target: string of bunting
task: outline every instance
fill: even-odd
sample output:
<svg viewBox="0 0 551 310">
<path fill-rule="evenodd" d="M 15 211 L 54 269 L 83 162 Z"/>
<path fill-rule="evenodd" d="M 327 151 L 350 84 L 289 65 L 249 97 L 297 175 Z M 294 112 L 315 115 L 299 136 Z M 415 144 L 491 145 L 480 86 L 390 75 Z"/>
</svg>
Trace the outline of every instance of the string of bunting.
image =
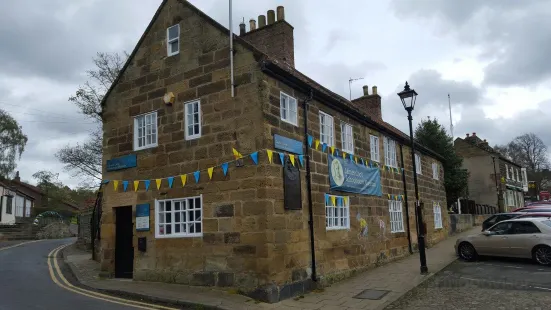
<svg viewBox="0 0 551 310">
<path fill-rule="evenodd" d="M 349 203 L 348 202 L 349 197 L 345 196 L 336 196 L 328 194 L 325 194 L 325 200 L 326 206 L 343 206 Z M 399 195 L 387 194 L 387 196 L 389 200 L 402 201 L 404 200 L 404 195 Z"/>
<path fill-rule="evenodd" d="M 225 176 L 227 176 L 230 164 L 245 158 L 250 158 L 255 165 L 258 165 L 259 161 L 259 151 L 254 152 L 245 156 L 243 155 L 234 148 L 232 150 L 235 159 L 221 164 L 221 165 L 210 167 L 209 168 L 179 175 L 153 179 L 157 189 L 159 191 L 165 179 L 169 188 L 173 188 L 175 179 L 180 180 L 182 188 L 189 182 L 188 175 L 192 176 L 193 180 L 198 184 L 201 179 L 201 173 L 206 171 L 208 176 L 208 181 L 212 180 L 214 171 L 220 168 Z M 269 163 L 274 163 L 274 156 L 279 159 L 281 165 L 285 165 L 285 158 L 288 158 L 293 166 L 299 165 L 304 168 L 304 155 L 288 154 L 267 149 L 265 150 Z M 150 189 L 152 180 L 148 179 L 143 180 L 103 180 L 102 183 L 107 184 L 112 183 L 115 191 L 117 191 L 122 183 L 123 192 L 126 192 L 132 183 L 134 191 L 138 191 L 142 182 L 146 192 Z"/>
<path fill-rule="evenodd" d="M 384 171 L 390 171 L 397 174 L 403 173 L 403 168 L 390 167 L 386 165 L 382 165 L 377 162 L 347 153 L 338 149 L 333 146 L 328 146 L 324 143 L 310 135 L 308 135 L 308 141 L 309 147 L 314 148 L 317 150 L 321 150 L 323 152 L 329 151 L 333 156 L 342 156 L 343 159 L 348 159 L 352 160 L 357 164 L 361 164 L 370 168 L 377 167 Z"/>
</svg>

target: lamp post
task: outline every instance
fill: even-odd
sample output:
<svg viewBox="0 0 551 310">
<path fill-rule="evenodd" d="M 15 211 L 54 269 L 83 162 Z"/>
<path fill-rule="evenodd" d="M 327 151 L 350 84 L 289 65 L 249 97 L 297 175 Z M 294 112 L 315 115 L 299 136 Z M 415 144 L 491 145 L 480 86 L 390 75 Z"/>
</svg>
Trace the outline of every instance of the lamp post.
<svg viewBox="0 0 551 310">
<path fill-rule="evenodd" d="M 406 80 L 404 90 L 399 93 L 398 94 L 405 109 L 408 113 L 408 117 L 410 133 L 411 155 L 413 170 L 413 174 L 415 193 L 415 205 L 417 225 L 417 231 L 420 260 L 420 268 L 421 274 L 427 274 L 428 270 L 426 262 L 425 244 L 424 227 L 422 214 L 422 210 L 419 199 L 418 185 L 416 169 L 415 154 L 415 145 L 413 137 L 412 120 L 412 112 L 414 109 L 417 93 L 412 89 L 411 89 Z"/>
</svg>

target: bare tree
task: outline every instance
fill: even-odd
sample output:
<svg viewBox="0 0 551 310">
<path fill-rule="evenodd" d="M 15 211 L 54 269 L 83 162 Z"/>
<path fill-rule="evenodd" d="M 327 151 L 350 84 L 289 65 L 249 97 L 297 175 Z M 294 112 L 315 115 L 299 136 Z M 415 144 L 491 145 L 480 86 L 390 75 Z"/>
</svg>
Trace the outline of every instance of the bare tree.
<svg viewBox="0 0 551 310">
<path fill-rule="evenodd" d="M 27 136 L 23 133 L 22 128 L 18 125 L 17 121 L 6 112 L 0 109 L 0 178 L 8 178 L 11 173 L 16 169 L 16 159 L 22 155 L 28 140 Z"/>
<path fill-rule="evenodd" d="M 118 76 L 126 61 L 128 54 L 110 53 L 98 53 L 94 59 L 95 69 L 86 71 L 89 80 L 80 86 L 74 95 L 69 98 L 69 101 L 73 103 L 79 108 L 81 113 L 97 122 L 98 126 L 90 135 L 87 141 L 81 144 L 71 145 L 67 145 L 56 153 L 56 157 L 65 165 L 65 169 L 72 172 L 74 177 L 79 176 L 84 178 L 83 184 L 89 185 L 92 180 L 101 180 L 102 174 L 102 130 L 101 103 L 106 93 Z"/>
</svg>

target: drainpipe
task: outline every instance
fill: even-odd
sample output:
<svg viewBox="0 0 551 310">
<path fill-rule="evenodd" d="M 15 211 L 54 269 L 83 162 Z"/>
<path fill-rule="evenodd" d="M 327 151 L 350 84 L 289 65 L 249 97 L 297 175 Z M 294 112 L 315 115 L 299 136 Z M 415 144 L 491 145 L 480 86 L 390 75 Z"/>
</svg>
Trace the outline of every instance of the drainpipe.
<svg viewBox="0 0 551 310">
<path fill-rule="evenodd" d="M 498 184 L 497 173 L 495 163 L 495 156 L 492 156 L 494 172 L 494 176 L 496 189 L 497 200 L 497 204 L 496 206 L 499 213 L 500 211 L 500 193 Z"/>
<path fill-rule="evenodd" d="M 310 150 L 308 142 L 308 106 L 309 102 L 313 100 L 313 90 L 311 90 L 308 98 L 304 100 L 303 106 L 304 122 L 304 144 L 306 152 L 306 174 L 307 192 L 308 206 L 309 218 L 308 222 L 309 226 L 310 240 L 311 257 L 312 271 L 311 277 L 312 281 L 317 282 L 316 262 L 315 247 L 314 228 L 313 215 L 312 198 L 311 181 L 310 158 Z"/>
<path fill-rule="evenodd" d="M 407 189 L 405 173 L 405 167 L 403 153 L 402 146 L 400 143 L 400 152 L 402 171 L 402 177 L 404 192 L 404 196 L 406 215 L 407 213 L 406 219 L 407 233 L 408 243 L 408 247 L 410 254 L 413 254 L 410 229 L 409 212 L 408 202 Z"/>
</svg>

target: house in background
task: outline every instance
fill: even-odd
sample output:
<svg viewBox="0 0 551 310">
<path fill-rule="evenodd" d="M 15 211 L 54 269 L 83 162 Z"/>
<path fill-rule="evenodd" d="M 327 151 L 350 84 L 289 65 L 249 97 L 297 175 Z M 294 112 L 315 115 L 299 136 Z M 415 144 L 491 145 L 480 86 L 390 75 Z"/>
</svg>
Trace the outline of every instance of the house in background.
<svg viewBox="0 0 551 310">
<path fill-rule="evenodd" d="M 30 218 L 31 216 L 35 201 L 34 197 L 14 186 L 8 181 L 0 182 L 0 224 L 14 224 L 20 222 L 25 218 Z"/>
<path fill-rule="evenodd" d="M 283 6 L 271 11 L 250 22 L 249 32 L 243 23 L 239 35 L 234 37 L 234 70 L 230 69 L 229 31 L 185 0 L 164 0 L 102 103 L 103 133 L 103 198 L 101 222 L 101 269 L 118 277 L 206 286 L 234 287 L 257 299 L 272 303 L 311 290 L 316 282 L 327 284 L 361 271 L 405 256 L 417 249 L 417 228 L 415 223 L 413 175 L 417 174 L 429 246 L 446 238 L 450 224 L 447 212 L 441 156 L 420 145 L 415 155 L 418 169 L 414 171 L 408 135 L 383 120 L 380 97 L 376 87 L 364 87 L 364 95 L 351 101 L 334 93 L 295 69 L 293 28 L 286 20 Z"/>
<path fill-rule="evenodd" d="M 469 199 L 474 200 L 476 204 L 487 205 L 497 207 L 500 212 L 506 212 L 516 208 L 524 206 L 524 192 L 528 187 L 525 169 L 518 164 L 513 162 L 497 152 L 491 147 L 485 139 L 483 141 L 474 131 L 471 135 L 467 133 L 465 138 L 457 138 L 454 142 L 454 146 L 457 154 L 463 158 L 463 168 L 468 170 L 469 174 L 468 187 Z"/>
</svg>

